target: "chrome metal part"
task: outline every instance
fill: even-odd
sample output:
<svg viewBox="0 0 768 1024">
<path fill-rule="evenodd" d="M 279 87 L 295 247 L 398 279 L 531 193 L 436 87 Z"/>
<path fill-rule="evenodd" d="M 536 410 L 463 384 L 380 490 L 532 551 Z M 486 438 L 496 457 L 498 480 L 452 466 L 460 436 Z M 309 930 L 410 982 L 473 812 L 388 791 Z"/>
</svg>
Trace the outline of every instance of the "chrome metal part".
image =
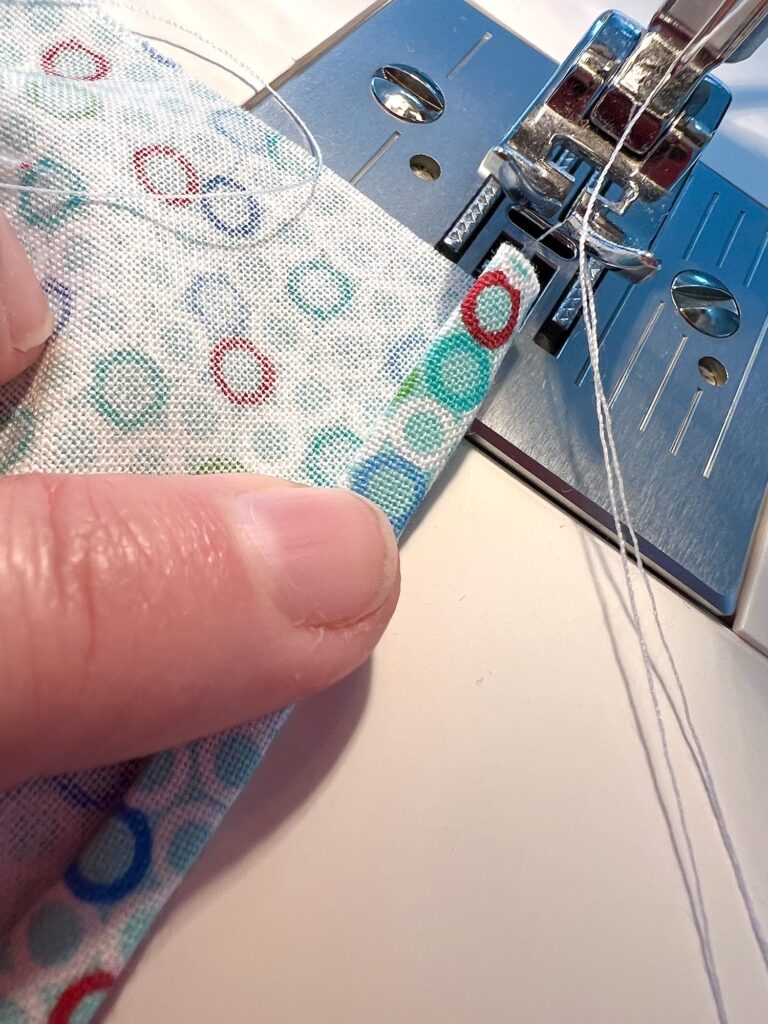
<svg viewBox="0 0 768 1024">
<path fill-rule="evenodd" d="M 588 250 L 606 265 L 638 280 L 656 270 L 659 264 L 648 248 L 684 175 L 690 172 L 728 107 L 730 94 L 716 79 L 687 64 L 666 83 L 668 73 L 681 53 L 660 29 L 647 32 L 624 15 L 611 11 L 599 18 L 542 92 L 500 142 L 489 151 L 481 165 L 481 173 L 496 178 L 515 205 L 529 208 L 552 225 L 562 220 L 561 232 L 572 239 L 577 239 L 591 193 L 589 185 L 580 191 L 569 210 L 567 203 L 576 182 L 552 157 L 558 145 L 565 145 L 598 172 L 606 166 L 634 111 L 651 95 L 654 100 L 633 127 L 624 146 L 612 162 L 609 179 L 616 197 L 598 196 L 588 230 Z"/>
<path fill-rule="evenodd" d="M 445 107 L 444 97 L 439 87 L 426 74 L 411 66 L 394 64 L 378 68 L 374 73 L 371 80 L 371 91 L 378 103 L 391 115 L 403 121 L 414 124 L 431 124 L 443 114 Z"/>
<path fill-rule="evenodd" d="M 470 436 L 474 442 L 608 535 L 611 525 L 577 277 L 576 246 L 568 230 L 547 231 L 564 210 L 578 217 L 600 161 L 612 145 L 606 135 L 600 151 L 578 134 L 554 133 L 548 164 L 523 163 L 522 176 L 534 183 L 554 183 L 553 205 L 528 203 L 524 188 L 511 196 L 476 171 L 479 160 L 503 138 L 510 123 L 520 123 L 566 72 L 463 0 L 390 0 L 279 85 L 286 98 L 312 124 L 329 166 L 472 275 L 480 272 L 502 241 L 528 252 L 540 276 L 541 292 Z M 597 226 L 614 247 L 638 243 L 661 267 L 640 283 L 605 268 L 606 252 L 589 263 L 596 289 L 602 364 L 630 503 L 645 561 L 721 617 L 734 612 L 751 537 L 768 481 L 768 355 L 768 211 L 700 162 L 651 201 L 652 177 L 640 187 L 643 156 L 622 153 L 618 170 L 640 190 L 631 204 L 616 184 L 602 197 Z M 442 91 L 444 113 L 430 124 L 395 120 L 373 97 L 370 83 L 375 70 L 402 62 L 424 74 Z M 642 33 L 624 19 L 605 21 L 601 45 L 580 62 L 594 75 L 613 74 Z M 728 97 L 714 79 L 704 106 L 677 125 L 680 136 L 699 149 L 718 121 Z M 259 115 L 293 138 L 291 125 L 272 99 L 264 99 Z M 409 164 L 418 155 L 431 156 L 441 168 L 439 179 L 419 179 Z M 683 6 L 664 9 L 685 23 Z M 339 119 L 338 95 L 344 95 L 344 120 Z"/>
<path fill-rule="evenodd" d="M 443 247 L 454 253 L 458 252 L 481 222 L 498 199 L 501 192 L 501 186 L 492 178 L 488 178 L 485 183 L 442 240 Z"/>
<path fill-rule="evenodd" d="M 688 47 L 695 38 L 703 34 L 706 38 L 706 45 L 696 48 L 696 58 L 709 70 L 721 63 L 741 61 L 752 55 L 768 36 L 768 0 L 742 0 L 737 4 L 720 0 L 667 0 L 653 18 L 650 25 L 652 29 L 658 28 L 677 41 L 678 46 Z"/>
<path fill-rule="evenodd" d="M 677 311 L 685 322 L 701 333 L 714 338 L 728 338 L 737 331 L 740 323 L 740 309 L 731 291 L 718 279 L 699 271 L 686 270 L 677 275 L 672 283 L 671 290 L 672 300 Z"/>
<path fill-rule="evenodd" d="M 638 280 L 659 268 L 647 245 L 669 207 L 672 190 L 693 167 L 727 109 L 731 94 L 708 72 L 722 62 L 744 59 L 768 36 L 768 0 L 669 0 L 655 14 L 647 30 L 615 11 L 599 18 L 556 75 L 500 143 L 488 151 L 480 171 L 494 177 L 518 206 L 527 206 L 552 224 L 562 219 L 562 233 L 574 239 L 581 229 L 592 190 L 587 185 L 569 211 L 564 203 L 574 181 L 552 156 L 553 149 L 564 143 L 600 172 L 611 159 L 610 180 L 620 191 L 616 201 L 598 196 L 586 239 L 590 253 L 608 266 Z M 612 159 L 613 150 L 629 129 L 620 151 Z"/>
<path fill-rule="evenodd" d="M 634 49 L 618 70 L 602 95 L 592 107 L 590 118 L 594 126 L 615 139 L 619 139 L 633 109 L 646 102 L 647 106 L 627 140 L 626 147 L 638 153 L 647 153 L 671 128 L 674 119 L 684 110 L 693 118 L 697 114 L 702 87 L 710 80 L 704 76 L 723 62 L 742 56 L 761 40 L 763 23 L 768 13 L 768 0 L 669 0 L 656 13 Z"/>
<path fill-rule="evenodd" d="M 553 313 L 551 319 L 553 326 L 563 331 L 570 331 L 578 320 L 582 310 L 582 300 L 580 282 L 575 280 L 558 306 Z M 604 268 L 598 260 L 591 258 L 588 262 L 589 277 L 592 285 L 596 285 L 597 280 Z"/>
</svg>

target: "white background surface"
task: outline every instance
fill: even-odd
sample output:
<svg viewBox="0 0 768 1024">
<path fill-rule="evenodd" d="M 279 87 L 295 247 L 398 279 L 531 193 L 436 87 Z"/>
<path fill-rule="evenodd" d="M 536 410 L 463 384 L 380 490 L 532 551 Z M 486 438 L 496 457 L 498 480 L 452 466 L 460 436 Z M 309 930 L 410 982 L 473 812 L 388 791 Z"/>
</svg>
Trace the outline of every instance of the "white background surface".
<svg viewBox="0 0 768 1024">
<path fill-rule="evenodd" d="M 715 1019 L 683 890 L 632 711 L 632 693 L 649 736 L 654 731 L 637 650 L 626 616 L 617 553 L 525 485 L 466 446 L 403 547 L 403 601 L 371 665 L 334 691 L 301 707 L 166 914 L 107 1015 L 113 1024 L 360 1024 L 709 1024 Z M 768 920 L 768 663 L 753 648 L 658 583 L 658 601 L 728 818 L 764 920 Z M 768 1018 L 768 987 L 687 751 L 665 703 L 665 715 L 697 847 L 715 949 L 732 1024 L 763 1024 Z M 161 5 L 271 77 L 365 6 L 357 0 L 269 0 L 239 10 L 234 0 L 186 5 L 167 0 Z M 768 51 L 725 75 L 737 88 L 736 106 L 707 160 L 768 203 Z M 555 58 L 562 58 L 600 10 L 599 5 L 549 0 L 526 6 L 499 1 L 485 6 Z M 623 9 L 643 20 L 653 5 L 632 3 Z M 659 766 L 658 740 L 652 740 L 651 760 Z"/>
</svg>

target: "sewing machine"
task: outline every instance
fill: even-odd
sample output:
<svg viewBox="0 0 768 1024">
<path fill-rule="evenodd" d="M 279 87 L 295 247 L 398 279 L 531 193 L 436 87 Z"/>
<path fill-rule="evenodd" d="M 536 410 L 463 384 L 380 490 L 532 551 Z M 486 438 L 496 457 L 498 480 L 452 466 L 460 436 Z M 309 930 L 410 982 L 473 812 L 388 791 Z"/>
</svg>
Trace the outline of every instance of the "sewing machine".
<svg viewBox="0 0 768 1024">
<path fill-rule="evenodd" d="M 674 0 L 645 35 L 651 4 L 594 20 L 598 10 L 553 0 L 528 9 L 489 0 L 483 11 L 460 0 L 312 3 L 313 28 L 292 5 L 262 4 L 264 20 L 198 2 L 193 25 L 266 72 L 313 129 L 329 166 L 469 273 L 477 273 L 503 239 L 532 254 L 543 290 L 471 435 L 404 545 L 402 606 L 373 663 L 340 689 L 302 706 L 200 863 L 116 1001 L 110 1020 L 195 1024 L 221 1015 L 231 1022 L 521 1022 L 525 1024 L 702 1024 L 715 1019 L 675 864 L 636 727 L 639 716 L 658 756 L 612 531 L 577 277 L 576 249 L 589 191 L 633 111 L 701 25 L 705 3 Z M 595 285 L 606 388 L 640 546 L 734 836 L 764 919 L 768 918 L 768 804 L 762 783 L 768 742 L 768 526 L 760 518 L 768 476 L 768 63 L 764 50 L 724 67 L 736 101 L 711 71 L 719 61 L 745 56 L 765 35 L 764 4 L 754 2 L 753 21 L 724 19 L 707 48 L 650 103 L 617 158 L 588 230 L 589 270 Z M 702 880 L 731 1020 L 746 1024 L 765 1021 L 768 989 L 684 743 L 667 708 L 670 740 L 702 865 Z M 292 130 L 263 92 L 232 97 L 286 133 Z M 295 38 L 308 55 L 286 68 L 269 40 Z M 652 643 L 654 661 L 666 673 L 658 643 Z"/>
</svg>

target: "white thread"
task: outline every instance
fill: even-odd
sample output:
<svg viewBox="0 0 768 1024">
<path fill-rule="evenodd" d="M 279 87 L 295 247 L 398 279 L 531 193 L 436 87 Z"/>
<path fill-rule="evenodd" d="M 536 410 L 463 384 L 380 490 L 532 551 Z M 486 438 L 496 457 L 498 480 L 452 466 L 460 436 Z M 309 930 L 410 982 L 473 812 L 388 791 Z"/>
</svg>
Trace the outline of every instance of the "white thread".
<svg viewBox="0 0 768 1024">
<path fill-rule="evenodd" d="M 595 183 L 587 205 L 579 234 L 579 280 L 582 294 L 583 314 L 593 375 L 600 441 L 606 473 L 612 516 L 615 526 L 634 630 L 639 644 L 663 755 L 674 797 L 681 829 L 694 882 L 686 877 L 689 895 L 695 894 L 691 907 L 702 950 L 705 969 L 720 1023 L 727 1024 L 728 1019 L 723 1000 L 721 987 L 715 963 L 697 864 L 678 780 L 672 761 L 655 683 L 652 665 L 632 583 L 628 557 L 619 514 L 611 455 L 613 447 L 606 438 L 612 437 L 612 426 L 599 367 L 599 348 L 595 302 L 587 262 L 586 244 L 589 222 L 607 176 L 636 122 L 653 99 L 652 94 L 629 121 L 612 154 Z M 686 871 L 681 858 L 681 870 Z"/>
<path fill-rule="evenodd" d="M 82 198 L 95 203 L 125 203 L 126 199 L 146 201 L 161 200 L 168 202 L 229 198 L 246 199 L 252 197 L 278 194 L 313 185 L 324 171 L 324 162 L 321 148 L 314 135 L 300 115 L 276 90 L 230 53 L 194 31 L 173 20 L 162 17 L 147 9 L 117 0 L 104 4 L 91 0 L 32 0 L 36 6 L 47 6 L 103 9 L 107 7 L 122 9 L 148 17 L 195 38 L 225 58 L 248 77 L 236 76 L 256 92 L 262 87 L 274 98 L 298 127 L 314 160 L 313 173 L 294 182 L 258 189 L 219 190 L 207 193 L 156 194 L 151 192 L 121 193 L 93 193 L 60 188 L 0 182 L 0 190 L 44 195 L 62 198 Z M 1 5 L 14 7 L 17 0 L 0 0 Z M 208 59 L 204 55 L 194 54 L 204 60 Z M 260 86 L 254 85 L 254 80 L 259 82 Z M 97 91 L 105 90 L 97 86 Z M 168 90 L 170 96 L 174 90 Z"/>
<path fill-rule="evenodd" d="M 696 751 L 695 761 L 722 841 L 727 854 L 742 901 L 749 920 L 753 935 L 765 967 L 768 971 L 768 942 L 755 905 L 748 888 L 741 863 L 726 821 L 701 740 L 693 722 L 685 689 L 667 637 L 661 622 L 655 597 L 648 575 L 644 570 L 638 542 L 630 517 L 623 477 L 620 470 L 614 436 L 610 429 L 609 438 L 613 460 L 617 471 L 617 480 L 622 510 L 644 586 L 650 602 L 654 622 L 672 672 L 681 700 L 683 715 Z M 738 15 L 738 7 L 729 13 L 725 19 L 699 38 L 694 37 L 673 66 L 672 73 L 679 62 L 685 62 L 689 51 L 703 49 L 711 37 L 720 32 L 724 24 Z M 594 293 L 590 280 L 589 288 L 594 309 Z M 635 115 L 636 120 L 642 113 L 642 108 Z"/>
<path fill-rule="evenodd" d="M 655 597 L 648 575 L 644 569 L 637 539 L 629 513 L 623 479 L 620 471 L 614 437 L 611 430 L 609 439 L 616 468 L 622 509 L 636 559 L 650 604 L 655 625 L 673 675 L 681 699 L 683 714 L 696 750 L 695 761 L 722 841 L 725 848 L 751 929 L 766 970 L 768 970 L 768 942 L 744 875 L 742 866 L 724 815 L 701 740 L 693 722 L 687 697 L 669 642 L 661 622 Z M 722 31 L 723 26 L 739 14 L 738 4 L 721 22 L 699 36 L 695 36 L 685 48 L 671 70 L 670 75 L 680 62 L 687 62 L 690 52 L 703 50 L 714 35 Z M 589 282 L 593 304 L 595 295 Z M 642 114 L 642 107 L 636 116 Z"/>
<path fill-rule="evenodd" d="M 589 221 L 604 183 L 632 129 L 664 84 L 691 55 L 704 48 L 711 37 L 722 29 L 722 23 L 694 37 L 644 102 L 633 114 L 615 148 L 594 185 L 579 233 L 579 275 L 585 323 L 595 390 L 597 417 L 612 514 L 617 536 L 634 629 L 639 643 L 665 761 L 674 793 L 681 825 L 692 868 L 701 918 L 694 913 L 694 922 L 700 937 L 705 968 L 719 1018 L 728 1021 L 710 940 L 708 924 L 695 858 L 686 820 L 678 781 L 670 758 L 665 729 L 653 678 L 654 674 L 631 579 L 627 549 L 616 499 L 615 477 L 622 515 L 634 549 L 635 559 L 651 604 L 653 618 L 682 701 L 683 715 L 696 751 L 694 761 L 703 785 L 764 965 L 768 970 L 768 944 L 720 803 L 703 746 L 693 722 L 684 686 L 661 621 L 653 591 L 643 565 L 639 547 L 629 511 L 624 482 L 613 432 L 610 408 L 603 386 L 599 363 L 599 347 L 594 290 L 587 266 L 586 243 Z M 737 7 L 723 20 L 728 20 L 738 13 Z"/>
</svg>

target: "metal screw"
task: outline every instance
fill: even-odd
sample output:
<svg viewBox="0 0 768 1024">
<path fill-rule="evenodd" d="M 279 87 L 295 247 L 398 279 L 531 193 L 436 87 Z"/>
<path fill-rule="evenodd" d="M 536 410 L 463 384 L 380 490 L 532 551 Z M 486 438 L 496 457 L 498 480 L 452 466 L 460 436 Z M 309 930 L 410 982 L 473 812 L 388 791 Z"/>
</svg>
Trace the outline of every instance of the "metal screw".
<svg viewBox="0 0 768 1024">
<path fill-rule="evenodd" d="M 671 286 L 672 299 L 677 311 L 684 320 L 698 331 L 709 336 L 719 338 L 727 337 L 735 333 L 740 323 L 740 311 L 737 303 L 730 290 L 717 279 L 699 271 L 688 270 L 677 275 Z"/>
<path fill-rule="evenodd" d="M 372 75 L 371 90 L 376 100 L 388 113 L 406 122 L 416 124 L 432 123 L 441 116 L 445 108 L 445 100 L 441 90 L 427 75 L 415 68 L 404 65 L 388 65 L 380 68 Z"/>
</svg>

